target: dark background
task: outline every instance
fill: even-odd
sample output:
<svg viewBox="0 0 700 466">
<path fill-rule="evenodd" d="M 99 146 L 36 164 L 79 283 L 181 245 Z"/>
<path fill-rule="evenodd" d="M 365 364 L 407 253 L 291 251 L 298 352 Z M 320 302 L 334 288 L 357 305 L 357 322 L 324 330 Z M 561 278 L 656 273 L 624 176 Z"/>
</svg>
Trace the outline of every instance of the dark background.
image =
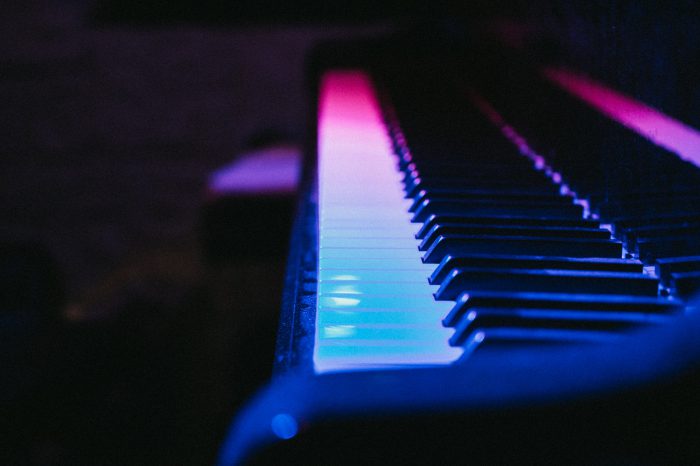
<svg viewBox="0 0 700 466">
<path fill-rule="evenodd" d="M 206 202 L 203 195 L 208 174 L 270 136 L 300 145 L 305 130 L 308 100 L 304 85 L 304 59 L 316 42 L 409 30 L 427 31 L 457 41 L 476 33 L 498 38 L 538 62 L 568 64 L 700 128 L 700 27 L 694 2 L 677 2 L 671 7 L 630 1 L 520 2 L 445 2 L 361 1 L 348 4 L 316 0 L 310 2 L 187 0 L 171 1 L 32 0 L 5 5 L 0 20 L 0 235 L 2 255 L 3 340 L 7 341 L 0 431 L 10 444 L 3 463 L 46 464 L 211 464 L 225 427 L 239 404 L 269 375 L 285 254 L 233 257 L 213 264 L 201 252 L 201 218 Z M 279 244 L 287 244 L 287 226 L 270 217 Z M 231 225 L 245 233 L 246 221 L 233 210 Z M 31 317 L 15 320 L 18 309 Z"/>
</svg>

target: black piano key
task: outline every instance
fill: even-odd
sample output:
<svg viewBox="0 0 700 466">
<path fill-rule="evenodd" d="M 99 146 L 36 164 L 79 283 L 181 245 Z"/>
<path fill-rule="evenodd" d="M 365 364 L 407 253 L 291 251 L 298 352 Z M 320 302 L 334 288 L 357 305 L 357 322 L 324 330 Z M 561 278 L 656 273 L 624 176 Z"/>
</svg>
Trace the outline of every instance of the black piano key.
<svg viewBox="0 0 700 466">
<path fill-rule="evenodd" d="M 548 226 L 561 227 L 584 228 L 598 228 L 600 224 L 598 220 L 580 218 L 576 219 L 568 219 L 544 217 L 532 216 L 521 216 L 501 215 L 495 216 L 473 215 L 464 214 L 466 215 L 433 215 L 429 216 L 416 234 L 416 239 L 423 239 L 429 230 L 437 225 L 448 224 L 460 224 L 467 225 L 478 224 L 499 225 L 522 226 Z"/>
<path fill-rule="evenodd" d="M 496 175 L 482 174 L 478 172 L 467 173 L 426 174 L 415 172 L 407 173 L 402 180 L 407 190 L 411 189 L 415 186 L 436 187 L 453 187 L 457 185 L 464 187 L 480 187 L 484 188 L 490 186 L 504 186 L 503 181 L 508 180 L 517 180 L 518 187 L 527 187 L 531 188 L 553 184 L 544 174 L 530 169 L 526 169 L 513 174 L 507 172 Z"/>
<path fill-rule="evenodd" d="M 597 205 L 594 210 L 603 218 L 608 218 L 623 215 L 645 215 L 656 213 L 689 212 L 696 211 L 698 206 L 700 206 L 700 197 L 696 196 L 689 196 L 687 197 L 663 198 L 659 199 L 651 198 L 646 198 L 642 200 L 632 201 L 620 201 L 616 200 L 602 203 Z"/>
<path fill-rule="evenodd" d="M 456 268 L 461 267 L 544 269 L 620 272 L 635 273 L 641 273 L 643 269 L 643 264 L 637 260 L 625 259 L 597 258 L 580 258 L 545 256 L 492 255 L 468 255 L 456 256 L 446 255 L 428 279 L 431 284 L 439 285 L 450 272 Z"/>
<path fill-rule="evenodd" d="M 602 295 L 571 293 L 500 292 L 496 291 L 465 292 L 459 295 L 454 306 L 442 322 L 446 326 L 455 326 L 466 312 L 475 308 L 502 308 L 574 310 L 584 310 L 614 312 L 673 314 L 682 311 L 683 307 L 681 302 L 664 298 L 621 295 Z"/>
<path fill-rule="evenodd" d="M 473 188 L 457 187 L 435 188 L 420 189 L 414 199 L 417 202 L 434 197 L 456 198 L 469 199 L 483 199 L 485 198 L 495 200 L 503 199 L 530 200 L 541 200 L 556 199 L 560 198 L 567 202 L 571 202 L 573 198 L 559 194 L 559 186 L 552 184 L 536 187 L 516 189 L 512 187 L 488 188 Z"/>
<path fill-rule="evenodd" d="M 671 286 L 675 295 L 685 298 L 689 298 L 700 293 L 700 272 L 696 271 L 691 272 L 681 272 L 671 273 Z"/>
<path fill-rule="evenodd" d="M 425 180 L 434 179 L 438 180 L 449 179 L 465 180 L 476 179 L 493 179 L 506 177 L 512 179 L 535 179 L 543 182 L 547 181 L 546 174 L 535 169 L 531 166 L 514 162 L 507 164 L 479 164 L 471 162 L 463 163 L 431 163 L 410 164 L 405 171 L 405 181 L 409 178 L 422 178 Z"/>
<path fill-rule="evenodd" d="M 424 189 L 420 190 L 409 208 L 409 212 L 414 212 L 422 205 L 425 200 L 436 200 L 447 201 L 451 200 L 464 201 L 475 200 L 473 201 L 524 202 L 558 204 L 571 204 L 575 201 L 573 197 L 550 193 L 546 194 L 540 193 L 532 193 L 533 190 L 479 189 L 453 189 L 445 188 L 440 190 L 434 189 L 428 190 Z"/>
<path fill-rule="evenodd" d="M 573 219 L 582 218 L 583 212 L 582 206 L 578 204 L 565 204 L 541 202 L 493 201 L 453 200 L 424 200 L 415 212 L 412 222 L 423 222 L 431 215 L 458 215 L 462 214 L 473 215 L 501 215 L 540 216 L 560 218 L 569 218 Z"/>
<path fill-rule="evenodd" d="M 680 189 L 676 186 L 672 186 L 667 189 L 652 189 L 652 188 L 641 190 L 636 185 L 635 188 L 617 192 L 612 192 L 608 191 L 603 195 L 595 195 L 589 196 L 589 201 L 594 205 L 599 205 L 609 203 L 613 200 L 619 202 L 632 202 L 649 199 L 654 200 L 662 200 L 669 202 L 675 198 L 690 197 L 697 196 L 699 193 L 697 187 L 684 189 Z M 692 167 L 683 167 L 685 168 L 692 169 Z"/>
<path fill-rule="evenodd" d="M 473 332 L 480 330 L 484 331 L 490 328 L 554 329 L 608 331 L 620 331 L 643 326 L 669 322 L 669 317 L 639 313 L 620 313 L 588 311 L 522 309 L 480 309 L 476 308 L 466 314 L 455 327 L 455 332 L 448 342 L 453 346 L 461 346 Z"/>
<path fill-rule="evenodd" d="M 662 226 L 687 222 L 697 223 L 700 222 L 700 213 L 687 213 L 683 214 L 663 214 L 648 216 L 621 216 L 611 219 L 613 233 L 616 234 L 630 228 L 646 226 Z"/>
<path fill-rule="evenodd" d="M 452 154 L 432 155 L 422 154 L 418 152 L 410 152 L 410 160 L 403 164 L 405 168 L 411 170 L 426 164 L 439 167 L 459 167 L 478 168 L 482 167 L 491 168 L 507 168 L 515 166 L 522 167 L 533 167 L 533 162 L 529 159 L 518 156 L 518 154 L 510 150 L 505 151 L 511 153 L 500 153 L 488 158 L 477 157 L 479 151 L 474 151 L 475 147 L 462 147 L 460 150 Z"/>
<path fill-rule="evenodd" d="M 489 225 L 477 224 L 471 225 L 449 224 L 435 225 L 425 237 L 419 246 L 419 251 L 424 251 L 428 250 L 439 236 L 444 235 L 484 235 L 507 236 L 536 237 L 575 238 L 581 238 L 610 239 L 610 232 L 605 229 L 598 229 L 558 227 L 516 226 Z"/>
<path fill-rule="evenodd" d="M 473 147 L 462 147 L 450 154 L 429 154 L 412 151 L 410 155 L 412 159 L 405 165 L 409 168 L 415 168 L 421 166 L 425 163 L 436 166 L 487 167 L 503 167 L 507 168 L 512 166 L 533 167 L 532 160 L 518 156 L 517 152 L 507 149 L 503 153 L 499 152 L 492 157 L 478 157 L 479 153 L 485 152 L 486 148 L 482 145 Z M 426 147 L 426 151 L 434 152 L 433 147 Z M 432 146 L 436 144 L 430 144 Z"/>
<path fill-rule="evenodd" d="M 618 235 L 625 243 L 628 249 L 632 249 L 636 247 L 636 243 L 637 239 L 647 239 L 679 235 L 689 233 L 700 234 L 700 222 L 696 223 L 688 222 L 684 222 L 679 224 L 657 225 L 629 228 L 624 230 Z"/>
<path fill-rule="evenodd" d="M 463 359 L 471 357 L 473 353 L 479 354 L 489 351 L 517 350 L 521 351 L 525 349 L 550 348 L 554 346 L 562 346 L 576 344 L 598 344 L 613 341 L 621 337 L 615 332 L 570 330 L 566 329 L 533 329 L 511 328 L 492 328 L 474 332 L 464 341 L 465 352 Z"/>
<path fill-rule="evenodd" d="M 672 273 L 700 271 L 700 256 L 685 256 L 681 257 L 663 258 L 656 260 L 655 267 L 656 274 L 664 285 L 669 285 Z"/>
<path fill-rule="evenodd" d="M 442 283 L 434 295 L 437 300 L 456 300 L 461 293 L 477 290 L 492 291 L 519 291 L 603 294 L 620 294 L 652 297 L 658 294 L 658 280 L 645 275 L 616 272 L 601 272 L 557 270 L 456 268 L 452 271 Z"/>
<path fill-rule="evenodd" d="M 524 255 L 537 256 L 551 256 L 621 258 L 622 252 L 622 244 L 616 241 L 596 239 L 550 238 L 524 237 L 510 237 L 490 235 L 443 235 L 438 237 L 431 247 L 423 256 L 423 262 L 437 264 L 448 254 L 453 256 L 469 254 Z"/>
<path fill-rule="evenodd" d="M 661 257 L 668 257 L 700 254 L 700 235 L 695 234 L 685 235 L 656 238 L 637 239 L 636 243 L 636 250 L 641 260 L 651 262 L 655 259 Z"/>
<path fill-rule="evenodd" d="M 421 190 L 448 189 L 458 189 L 468 187 L 471 189 L 518 189 L 527 190 L 545 188 L 549 186 L 557 186 L 550 182 L 545 182 L 529 180 L 508 179 L 506 178 L 493 179 L 475 178 L 469 181 L 467 186 L 463 180 L 426 180 L 419 178 L 406 183 L 404 188 L 406 198 L 414 198 L 419 194 Z"/>
</svg>

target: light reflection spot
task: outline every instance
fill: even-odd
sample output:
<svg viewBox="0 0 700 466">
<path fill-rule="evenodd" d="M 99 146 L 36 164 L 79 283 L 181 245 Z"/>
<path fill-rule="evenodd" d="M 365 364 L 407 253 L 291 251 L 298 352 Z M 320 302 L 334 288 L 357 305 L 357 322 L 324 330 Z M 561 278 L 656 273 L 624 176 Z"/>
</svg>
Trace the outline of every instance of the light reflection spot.
<svg viewBox="0 0 700 466">
<path fill-rule="evenodd" d="M 344 338 L 349 337 L 355 334 L 356 328 L 354 325 L 329 325 L 324 327 L 324 336 L 327 338 Z"/>
<path fill-rule="evenodd" d="M 292 438 L 298 434 L 298 423 L 291 415 L 284 413 L 273 416 L 271 423 L 271 427 L 274 434 L 281 439 L 287 440 Z"/>
<path fill-rule="evenodd" d="M 331 297 L 329 298 L 334 305 L 339 306 L 357 306 L 360 302 L 360 300 L 355 298 L 335 297 Z"/>
</svg>

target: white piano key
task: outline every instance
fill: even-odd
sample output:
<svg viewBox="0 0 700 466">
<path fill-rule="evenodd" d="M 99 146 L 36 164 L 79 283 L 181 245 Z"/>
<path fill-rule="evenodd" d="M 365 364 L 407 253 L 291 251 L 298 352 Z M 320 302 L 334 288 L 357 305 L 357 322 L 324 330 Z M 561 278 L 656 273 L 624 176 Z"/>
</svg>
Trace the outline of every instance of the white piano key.
<svg viewBox="0 0 700 466">
<path fill-rule="evenodd" d="M 377 229 L 355 228 L 326 228 L 320 236 L 327 238 L 389 238 L 402 239 L 411 238 L 412 229 L 407 229 L 397 232 L 396 229 Z"/>
<path fill-rule="evenodd" d="M 410 324 L 414 325 L 427 324 L 432 325 L 435 329 L 435 323 L 440 321 L 443 316 L 439 314 L 422 310 L 366 311 L 367 310 L 353 311 L 325 310 L 318 314 L 316 323 L 319 325 L 353 325 L 382 324 L 386 325 L 393 324 Z"/>
<path fill-rule="evenodd" d="M 413 250 L 417 250 L 417 244 L 415 239 L 409 238 L 351 238 L 323 237 L 323 244 L 324 248 L 330 247 L 371 248 L 384 248 L 389 249 L 404 248 Z"/>
<path fill-rule="evenodd" d="M 357 229 L 366 228 L 374 230 L 384 229 L 385 230 L 391 230 L 397 228 L 406 229 L 413 233 L 417 232 L 420 227 L 420 224 L 414 224 L 409 222 L 397 224 L 389 224 L 377 221 L 371 222 L 354 218 L 322 218 L 318 220 L 324 228 L 344 228 Z"/>
<path fill-rule="evenodd" d="M 446 316 L 454 303 L 443 301 L 435 301 L 431 295 L 423 289 L 416 292 L 407 291 L 399 295 L 386 294 L 382 295 L 362 295 L 334 294 L 319 295 L 318 300 L 318 310 L 328 309 L 327 308 L 352 310 L 357 308 L 366 309 L 424 309 L 429 310 L 433 309 L 442 310 Z"/>
<path fill-rule="evenodd" d="M 391 225 L 399 225 L 410 224 L 412 214 L 406 215 L 398 215 L 392 216 L 383 214 L 369 215 L 355 215 L 350 212 L 345 211 L 323 215 L 319 218 L 321 223 L 329 221 L 345 222 L 346 225 L 352 225 L 356 227 L 361 227 L 364 225 L 374 225 L 383 224 L 388 226 Z"/>
<path fill-rule="evenodd" d="M 395 248 L 391 249 L 373 248 L 329 248 L 320 248 L 319 255 L 319 260 L 343 258 L 374 258 L 383 259 L 388 261 L 401 258 L 416 258 L 420 264 L 420 255 L 417 254 L 417 248 Z"/>
<path fill-rule="evenodd" d="M 381 281 L 386 279 L 387 273 L 391 275 L 392 280 L 404 282 L 416 282 L 421 283 L 427 281 L 426 269 L 416 270 L 405 270 L 398 269 L 394 270 L 380 269 L 382 270 L 348 268 L 346 269 L 325 269 L 319 270 L 318 277 L 319 282 L 328 281 Z"/>
<path fill-rule="evenodd" d="M 319 340 L 348 341 L 353 340 L 357 341 L 376 340 L 409 341 L 442 341 L 445 337 L 449 338 L 450 332 L 444 332 L 433 323 L 432 325 L 424 325 L 420 326 L 416 325 L 410 327 L 381 325 L 375 326 L 346 324 L 338 325 L 320 325 Z"/>
<path fill-rule="evenodd" d="M 413 270 L 424 271 L 428 278 L 435 268 L 435 264 L 425 264 L 420 261 L 416 261 L 414 257 L 402 258 L 393 259 L 391 264 L 386 264 L 384 259 L 374 258 L 364 258 L 350 257 L 348 258 L 326 258 L 323 262 L 319 264 L 319 270 L 332 269 L 345 269 L 349 268 L 356 269 L 389 270 Z"/>
<path fill-rule="evenodd" d="M 403 293 L 410 294 L 415 294 L 415 292 L 408 292 L 408 290 L 416 289 L 420 292 L 427 291 L 431 295 L 438 290 L 439 286 L 435 285 L 429 285 L 427 279 L 424 281 L 375 281 L 371 282 L 361 281 L 322 281 L 318 283 L 318 294 L 322 295 L 329 294 L 377 295 L 388 294 L 394 294 L 399 295 Z M 391 278 L 389 273 L 387 279 Z"/>
<path fill-rule="evenodd" d="M 416 341 L 409 344 L 391 346 L 387 345 L 358 345 L 354 343 L 347 344 L 339 343 L 321 345 L 315 349 L 317 357 L 314 361 L 317 372 L 329 372 L 346 370 L 390 368 L 394 367 L 399 368 L 407 366 L 418 367 L 448 364 L 458 359 L 463 352 L 461 348 L 445 347 L 436 343 L 435 347 L 426 346 L 424 341 Z"/>
</svg>

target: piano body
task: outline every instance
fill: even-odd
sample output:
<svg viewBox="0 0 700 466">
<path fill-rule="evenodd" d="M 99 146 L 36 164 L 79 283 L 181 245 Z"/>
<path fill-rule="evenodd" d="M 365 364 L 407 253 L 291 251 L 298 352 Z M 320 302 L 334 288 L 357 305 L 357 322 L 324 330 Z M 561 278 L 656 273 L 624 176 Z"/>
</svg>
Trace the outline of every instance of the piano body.
<svg viewBox="0 0 700 466">
<path fill-rule="evenodd" d="M 528 53 L 497 25 L 474 39 L 398 37 L 321 47 L 310 69 L 314 105 L 303 182 L 291 246 L 275 360 L 276 376 L 238 416 L 221 451 L 220 464 L 429 464 L 445 463 L 686 464 L 700 461 L 700 339 L 693 295 L 700 289 L 700 132 L 573 66 L 554 61 L 551 49 L 538 44 L 540 53 Z"/>
</svg>

